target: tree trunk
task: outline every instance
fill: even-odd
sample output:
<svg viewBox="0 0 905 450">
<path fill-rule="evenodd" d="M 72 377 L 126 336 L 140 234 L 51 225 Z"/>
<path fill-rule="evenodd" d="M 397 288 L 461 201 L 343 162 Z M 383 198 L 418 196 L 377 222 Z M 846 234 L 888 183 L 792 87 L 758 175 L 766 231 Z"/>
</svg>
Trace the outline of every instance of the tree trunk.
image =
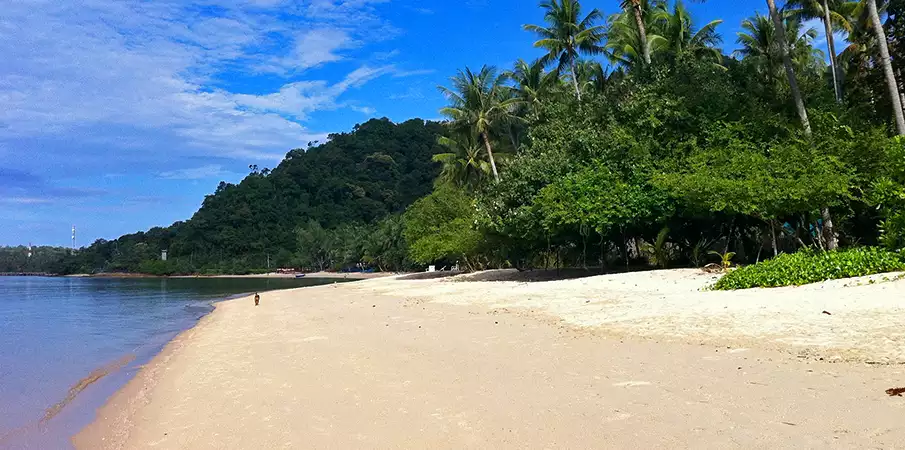
<svg viewBox="0 0 905 450">
<path fill-rule="evenodd" d="M 835 251 L 838 247 L 838 239 L 835 232 L 831 213 L 828 207 L 823 207 L 821 210 L 823 221 L 823 234 L 826 245 L 827 251 Z"/>
<path fill-rule="evenodd" d="M 570 68 L 572 80 L 576 95 L 577 100 L 580 102 L 581 100 L 581 93 L 576 74 L 575 65 L 574 59 L 570 64 Z"/>
<path fill-rule="evenodd" d="M 807 113 L 800 90 L 789 53 L 788 44 L 783 21 L 777 10 L 774 0 L 767 0 L 769 11 L 775 27 L 777 37 L 785 71 L 787 75 L 796 108 L 806 135 L 810 137 L 812 133 Z"/>
<path fill-rule="evenodd" d="M 650 51 L 647 40 L 646 28 L 644 24 L 640 0 L 632 0 L 634 15 L 640 38 L 642 47 L 642 53 L 645 64 L 649 66 L 651 63 L 651 58 Z"/>
<path fill-rule="evenodd" d="M 900 136 L 905 136 L 905 114 L 903 110 L 898 88 L 893 71 L 890 58 L 886 36 L 878 12 L 875 0 L 866 0 L 879 46 L 880 54 L 892 104 L 894 118 L 896 123 L 897 133 Z"/>
<path fill-rule="evenodd" d="M 493 155 L 491 146 L 488 135 L 485 131 L 484 133 L 481 133 L 485 146 L 491 166 L 495 181 L 499 181 L 500 179 Z"/>
<path fill-rule="evenodd" d="M 517 137 L 517 133 L 515 129 L 515 128 L 510 125 L 509 128 L 509 135 L 511 143 L 513 146 L 513 150 L 517 152 L 518 152 L 519 148 L 519 142 Z"/>
<path fill-rule="evenodd" d="M 841 103 L 842 99 L 841 87 L 838 80 L 835 45 L 832 29 L 832 25 L 828 0 L 823 0 L 824 20 L 825 30 L 830 56 L 830 68 L 832 75 L 832 80 L 837 103 Z"/>
<path fill-rule="evenodd" d="M 771 218 L 771 222 L 770 226 L 772 235 L 772 245 L 774 253 L 774 257 L 778 257 L 778 248 L 776 234 L 775 224 L 773 220 Z"/>
</svg>

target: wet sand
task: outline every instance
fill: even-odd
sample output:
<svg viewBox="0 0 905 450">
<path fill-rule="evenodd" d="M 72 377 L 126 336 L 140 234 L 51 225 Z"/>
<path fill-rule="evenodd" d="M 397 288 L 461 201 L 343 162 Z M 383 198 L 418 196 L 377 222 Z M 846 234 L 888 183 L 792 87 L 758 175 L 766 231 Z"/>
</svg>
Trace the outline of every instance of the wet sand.
<svg viewBox="0 0 905 450">
<path fill-rule="evenodd" d="M 849 353 L 840 342 L 813 339 L 830 326 L 847 336 L 866 336 L 905 325 L 888 297 L 902 294 L 903 281 L 874 286 L 813 288 L 725 294 L 696 291 L 709 281 L 687 272 L 670 271 L 540 283 L 376 280 L 267 293 L 257 309 L 248 297 L 220 304 L 194 328 L 180 335 L 98 413 L 98 420 L 73 439 L 78 449 L 351 448 L 889 448 L 902 446 L 904 398 L 887 396 L 886 389 L 905 385 L 905 366 L 865 364 L 870 360 L 897 354 L 883 347 L 871 355 L 867 339 L 855 340 Z M 803 312 L 829 303 L 834 315 L 796 313 L 789 300 L 798 300 Z M 882 324 L 865 321 L 867 313 L 876 318 L 888 316 Z M 806 327 L 816 317 L 834 319 Z M 898 336 L 890 337 L 887 347 L 899 346 Z"/>
</svg>

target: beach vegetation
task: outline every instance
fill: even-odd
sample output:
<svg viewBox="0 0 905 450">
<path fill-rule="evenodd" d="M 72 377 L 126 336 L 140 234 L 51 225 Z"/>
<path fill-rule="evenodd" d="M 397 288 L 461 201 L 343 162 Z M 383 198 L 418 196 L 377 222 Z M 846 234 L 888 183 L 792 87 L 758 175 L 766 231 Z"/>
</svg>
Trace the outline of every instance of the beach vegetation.
<svg viewBox="0 0 905 450">
<path fill-rule="evenodd" d="M 905 258 L 902 253 L 891 252 L 884 249 L 863 247 L 848 249 L 832 252 L 802 251 L 792 254 L 783 254 L 775 258 L 752 265 L 739 268 L 730 272 L 714 284 L 714 290 L 730 290 L 756 288 L 769 288 L 787 286 L 796 286 L 836 279 L 864 276 L 890 272 L 905 271 Z"/>
<path fill-rule="evenodd" d="M 588 1 L 555 0 L 539 3 L 534 24 L 511 31 L 526 36 L 525 55 L 541 49 L 538 59 L 520 58 L 504 69 L 478 64 L 458 70 L 439 90 L 445 101 L 443 122 L 372 120 L 292 151 L 273 169 L 255 167 L 237 184 L 221 183 L 189 220 L 93 244 L 45 265 L 61 272 L 128 271 L 234 273 L 290 267 L 306 270 L 421 270 L 430 265 L 467 268 L 514 267 L 518 269 L 576 267 L 597 270 L 707 265 L 709 252 L 719 253 L 722 267 L 745 266 L 724 277 L 723 287 L 793 284 L 895 267 L 894 256 L 905 244 L 905 131 L 899 129 L 901 74 L 905 73 L 905 2 L 858 1 L 768 2 L 767 15 L 756 13 L 738 23 L 698 20 L 695 8 L 674 0 L 626 0 L 607 14 Z M 817 48 L 823 38 L 841 45 L 829 56 Z M 783 279 L 773 267 L 792 267 L 794 274 Z M 157 263 L 162 249 L 168 249 L 168 263 Z"/>
</svg>

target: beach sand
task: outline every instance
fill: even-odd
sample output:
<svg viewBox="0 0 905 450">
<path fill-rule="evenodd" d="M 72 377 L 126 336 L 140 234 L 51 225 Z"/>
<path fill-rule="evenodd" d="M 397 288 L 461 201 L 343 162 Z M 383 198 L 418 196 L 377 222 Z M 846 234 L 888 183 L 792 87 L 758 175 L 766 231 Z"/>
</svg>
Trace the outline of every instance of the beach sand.
<svg viewBox="0 0 905 450">
<path fill-rule="evenodd" d="M 905 385 L 905 350 L 905 281 L 868 284 L 884 276 L 794 288 L 733 292 L 701 292 L 714 278 L 695 271 L 679 270 L 623 274 L 549 282 L 472 282 L 455 280 L 516 278 L 520 275 L 494 273 L 429 280 L 380 279 L 267 293 L 258 308 L 247 298 L 223 302 L 194 328 L 179 336 L 98 412 L 98 419 L 73 439 L 78 449 L 426 448 L 903 448 L 905 397 L 887 397 L 884 390 Z"/>
</svg>

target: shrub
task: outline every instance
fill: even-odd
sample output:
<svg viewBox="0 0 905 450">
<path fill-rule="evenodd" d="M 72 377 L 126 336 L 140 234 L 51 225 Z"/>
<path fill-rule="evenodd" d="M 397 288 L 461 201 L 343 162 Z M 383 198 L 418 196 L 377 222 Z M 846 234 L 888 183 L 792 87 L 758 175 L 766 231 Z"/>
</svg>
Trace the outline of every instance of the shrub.
<svg viewBox="0 0 905 450">
<path fill-rule="evenodd" d="M 873 274 L 905 270 L 905 258 L 902 253 L 895 253 L 875 248 L 858 248 L 841 251 L 816 253 L 811 251 L 804 251 L 793 254 L 784 254 L 770 260 L 735 270 L 722 278 L 713 286 L 713 290 L 731 290 L 764 287 L 796 286 L 828 280 L 864 276 Z"/>
</svg>

